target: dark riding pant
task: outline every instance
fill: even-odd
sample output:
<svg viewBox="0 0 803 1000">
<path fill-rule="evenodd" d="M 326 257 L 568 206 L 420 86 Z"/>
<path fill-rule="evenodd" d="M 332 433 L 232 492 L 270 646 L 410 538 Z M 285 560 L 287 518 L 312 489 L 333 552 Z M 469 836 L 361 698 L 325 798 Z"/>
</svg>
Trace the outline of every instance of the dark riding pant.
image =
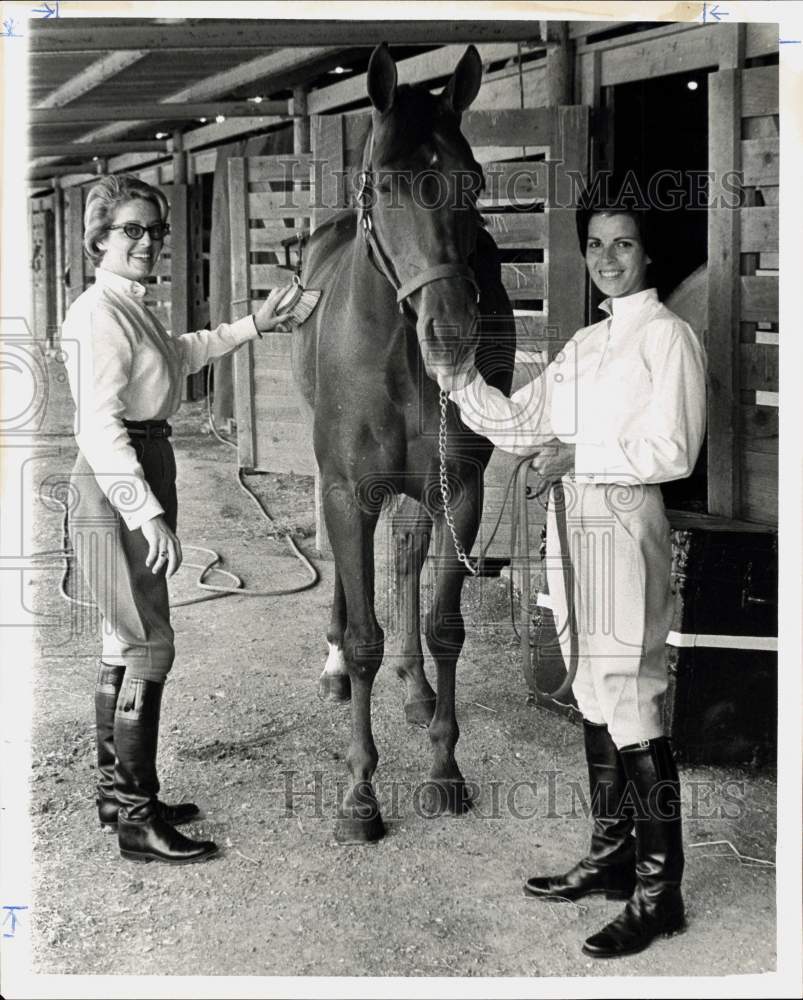
<svg viewBox="0 0 803 1000">
<path fill-rule="evenodd" d="M 69 532 L 75 558 L 101 615 L 102 623 L 102 660 L 109 665 L 123 665 L 126 669 L 126 677 L 163 682 L 174 661 L 174 634 L 171 626 L 167 583 L 164 568 L 154 575 L 145 564 L 149 546 L 140 528 L 130 530 L 103 493 L 87 460 L 80 451 L 71 475 L 71 506 L 69 518 Z M 175 531 L 177 521 L 176 468 L 173 450 L 167 438 L 132 437 L 131 441 L 150 487 L 164 510 L 165 522 Z"/>
</svg>

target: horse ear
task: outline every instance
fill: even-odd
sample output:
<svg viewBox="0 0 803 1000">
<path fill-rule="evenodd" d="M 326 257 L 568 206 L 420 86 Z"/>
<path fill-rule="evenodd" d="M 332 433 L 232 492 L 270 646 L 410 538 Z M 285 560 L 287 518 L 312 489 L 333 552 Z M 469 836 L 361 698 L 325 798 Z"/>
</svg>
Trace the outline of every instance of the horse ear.
<svg viewBox="0 0 803 1000">
<path fill-rule="evenodd" d="M 370 58 L 367 75 L 367 88 L 369 97 L 373 106 L 382 114 L 386 113 L 392 107 L 395 97 L 397 85 L 397 72 L 395 63 L 388 49 L 387 44 L 383 42 L 375 48 Z"/>
<path fill-rule="evenodd" d="M 459 115 L 470 106 L 478 94 L 481 83 L 482 73 L 482 63 L 478 51 L 474 45 L 470 45 L 462 57 L 441 95 Z"/>
</svg>

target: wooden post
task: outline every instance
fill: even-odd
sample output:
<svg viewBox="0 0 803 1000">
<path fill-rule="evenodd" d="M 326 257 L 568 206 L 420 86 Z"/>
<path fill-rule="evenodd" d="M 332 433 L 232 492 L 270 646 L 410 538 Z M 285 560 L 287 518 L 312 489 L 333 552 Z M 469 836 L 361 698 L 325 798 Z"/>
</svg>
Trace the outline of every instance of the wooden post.
<svg viewBox="0 0 803 1000">
<path fill-rule="evenodd" d="M 228 161 L 229 207 L 230 218 L 232 322 L 249 314 L 251 297 L 248 231 L 249 227 L 248 200 L 247 158 L 231 157 Z M 248 342 L 234 352 L 234 388 L 235 416 L 237 423 L 238 467 L 246 471 L 254 470 L 256 453 L 254 365 L 253 344 Z"/>
<path fill-rule="evenodd" d="M 67 227 L 68 233 L 68 244 L 67 257 L 70 281 L 67 305 L 71 305 L 84 289 L 83 219 L 83 189 L 80 185 L 69 189 L 66 194 L 66 206 L 69 222 Z"/>
<path fill-rule="evenodd" d="M 64 255 L 65 242 L 64 237 L 64 197 L 59 178 L 55 176 L 52 181 L 55 242 L 55 276 L 56 326 L 60 329 L 65 314 Z"/>
<path fill-rule="evenodd" d="M 547 42 L 552 43 L 553 47 L 548 48 L 546 61 L 547 83 L 547 106 L 554 107 L 572 104 L 572 62 L 569 49 L 568 26 L 566 22 L 550 21 L 547 23 Z"/>
<path fill-rule="evenodd" d="M 310 153 L 310 121 L 308 111 L 308 86 L 298 86 L 293 89 L 293 111 L 294 117 L 293 121 L 294 137 L 294 153 Z"/>
<path fill-rule="evenodd" d="M 187 181 L 186 154 L 183 150 L 182 132 L 178 131 L 174 131 L 172 136 L 173 152 L 172 158 L 173 166 L 173 185 L 185 185 Z"/>
<path fill-rule="evenodd" d="M 712 173 L 711 198 L 713 206 L 708 213 L 708 336 L 706 345 L 708 357 L 708 513 L 730 518 L 739 517 L 739 466 L 737 450 L 739 391 L 740 251 L 740 209 L 733 205 L 735 195 L 726 183 L 741 166 L 741 75 L 739 70 L 731 69 L 711 75 L 709 91 L 709 169 Z"/>
</svg>

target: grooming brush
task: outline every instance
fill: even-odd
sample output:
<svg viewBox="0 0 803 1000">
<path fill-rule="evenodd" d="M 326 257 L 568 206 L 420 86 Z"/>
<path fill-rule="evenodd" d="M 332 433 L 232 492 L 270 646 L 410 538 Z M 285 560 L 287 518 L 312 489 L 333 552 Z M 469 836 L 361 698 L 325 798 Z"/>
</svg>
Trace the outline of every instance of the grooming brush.
<svg viewBox="0 0 803 1000">
<path fill-rule="evenodd" d="M 280 298 L 275 307 L 276 314 L 289 312 L 288 320 L 298 326 L 305 322 L 313 312 L 322 294 L 321 290 L 305 289 L 298 276 L 294 276 L 292 284 L 288 286 L 284 295 Z"/>
</svg>

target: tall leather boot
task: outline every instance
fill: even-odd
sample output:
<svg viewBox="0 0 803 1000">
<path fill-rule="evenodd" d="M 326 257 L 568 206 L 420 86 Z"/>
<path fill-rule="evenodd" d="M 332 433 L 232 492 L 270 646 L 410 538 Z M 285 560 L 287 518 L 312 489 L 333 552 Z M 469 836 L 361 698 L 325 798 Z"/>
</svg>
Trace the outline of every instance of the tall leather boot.
<svg viewBox="0 0 803 1000">
<path fill-rule="evenodd" d="M 100 661 L 94 696 L 95 704 L 97 761 L 98 777 L 96 803 L 101 824 L 105 830 L 117 825 L 117 814 L 119 806 L 114 791 L 115 752 L 114 745 L 114 721 L 117 701 L 126 667 L 106 664 Z"/>
<path fill-rule="evenodd" d="M 531 877 L 524 885 L 525 895 L 548 900 L 574 900 L 593 893 L 605 893 L 609 899 L 628 899 L 635 887 L 635 841 L 632 835 L 633 817 L 625 802 L 626 781 L 620 757 L 606 726 L 583 720 L 593 823 L 590 851 L 583 859 L 564 875 Z"/>
<path fill-rule="evenodd" d="M 154 860 L 177 864 L 185 864 L 205 860 L 217 852 L 217 845 L 210 841 L 196 841 L 185 837 L 163 818 L 158 807 L 157 795 L 159 788 L 156 767 L 159 722 L 163 683 L 125 677 L 118 699 L 114 728 L 114 740 L 116 752 L 115 793 L 120 806 L 118 820 L 118 839 L 121 855 L 126 859 L 143 862 Z"/>
<path fill-rule="evenodd" d="M 620 750 L 627 779 L 637 798 L 636 835 L 637 843 L 636 888 L 624 911 L 613 921 L 584 943 L 583 952 L 595 957 L 616 957 L 642 951 L 660 934 L 668 935 L 685 927 L 684 907 L 680 887 L 684 866 L 679 778 L 668 739 L 661 737 Z"/>
<path fill-rule="evenodd" d="M 114 727 L 116 706 L 125 671 L 125 666 L 110 665 L 100 661 L 95 693 L 96 736 L 98 773 L 98 782 L 96 802 L 101 827 L 106 832 L 116 832 L 118 820 L 119 804 L 114 791 L 115 752 L 114 737 Z M 193 803 L 181 803 L 171 805 L 158 801 L 157 807 L 163 819 L 174 825 L 190 822 L 199 815 L 199 808 Z"/>
</svg>

